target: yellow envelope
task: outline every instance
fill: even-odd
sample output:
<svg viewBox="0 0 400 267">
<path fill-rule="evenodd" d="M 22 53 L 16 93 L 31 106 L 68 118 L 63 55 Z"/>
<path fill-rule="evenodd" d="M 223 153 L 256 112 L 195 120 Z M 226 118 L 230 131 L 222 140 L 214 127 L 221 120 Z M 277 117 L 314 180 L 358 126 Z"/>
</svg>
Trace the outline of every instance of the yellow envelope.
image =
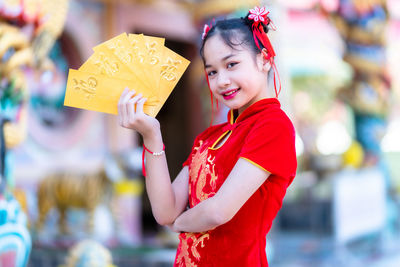
<svg viewBox="0 0 400 267">
<path fill-rule="evenodd" d="M 142 34 L 128 34 L 128 40 L 133 50 L 136 57 L 140 59 L 141 62 L 143 62 L 145 57 L 144 54 L 144 49 L 145 51 L 144 44 L 144 35 Z"/>
<path fill-rule="evenodd" d="M 131 72 L 129 68 L 125 65 L 113 54 L 110 51 L 109 52 L 105 46 L 97 48 L 95 53 L 90 56 L 89 58 L 78 70 L 83 72 L 103 75 L 107 76 L 111 78 L 115 78 L 123 80 L 136 80 L 138 88 L 142 88 L 142 90 L 147 90 L 151 94 L 157 90 L 151 89 L 142 82 L 135 74 Z"/>
<path fill-rule="evenodd" d="M 159 44 L 160 46 L 164 46 L 165 44 L 165 38 L 161 37 L 150 36 L 148 35 L 140 34 L 143 35 L 144 41 L 147 43 L 151 42 L 155 42 Z M 129 39 L 129 35 L 131 35 L 130 33 L 128 36 L 128 40 Z"/>
<path fill-rule="evenodd" d="M 148 78 L 152 81 L 155 88 L 159 88 L 160 77 L 162 58 L 163 58 L 165 49 L 164 48 L 165 39 L 156 37 L 146 36 L 145 34 L 144 38 L 146 51 L 146 57 L 145 64 L 147 64 L 147 68 L 149 72 Z"/>
<path fill-rule="evenodd" d="M 95 51 L 95 53 L 91 55 L 87 61 L 77 70 L 89 73 L 105 75 L 107 76 L 125 80 L 137 79 L 136 75 L 130 71 L 130 69 L 126 66 L 114 55 L 107 50 L 107 48 L 101 47 Z"/>
<path fill-rule="evenodd" d="M 64 105 L 83 109 L 108 113 L 113 114 L 118 114 L 118 107 L 117 107 L 120 96 L 125 88 L 127 87 L 141 93 L 148 99 L 144 106 L 144 112 L 150 116 L 155 117 L 162 104 L 153 93 L 139 88 L 137 82 L 133 80 L 123 80 L 112 78 L 102 75 L 87 73 L 76 70 L 70 69 L 68 77 Z"/>
<path fill-rule="evenodd" d="M 128 36 L 128 40 L 134 52 L 134 54 L 137 59 L 135 68 L 139 68 L 142 72 L 142 77 L 146 82 L 147 85 L 157 90 L 158 90 L 158 88 L 157 83 L 154 82 L 152 78 L 152 73 L 153 71 L 148 63 L 148 54 L 147 56 L 145 37 L 143 34 L 129 34 Z"/>
<path fill-rule="evenodd" d="M 77 70 L 70 69 L 68 77 L 67 86 L 64 105 L 85 109 L 109 113 L 113 114 L 117 114 L 117 105 L 122 91 L 127 87 L 143 94 L 147 99 L 144 108 L 144 112 L 149 115 L 155 117 L 165 102 L 190 63 L 189 61 L 164 46 L 165 39 L 157 37 L 147 36 L 140 34 L 129 34 L 123 33 L 93 48 L 94 54 Z"/>
<path fill-rule="evenodd" d="M 157 97 L 162 104 L 157 111 L 157 114 L 165 102 L 176 85 L 190 63 L 190 61 L 188 60 L 164 46 L 164 56 L 161 62 L 160 81 L 159 92 L 158 90 Z"/>
<path fill-rule="evenodd" d="M 126 33 L 123 33 L 93 48 L 94 52 L 100 51 L 104 51 L 104 47 L 108 50 L 118 58 L 123 64 L 129 68 L 131 72 L 135 74 L 135 76 L 139 78 L 146 86 L 151 87 L 150 80 L 146 79 L 146 75 L 145 71 L 142 66 L 142 62 L 143 60 L 131 44 Z M 144 48 L 141 48 L 141 51 L 144 51 Z"/>
<path fill-rule="evenodd" d="M 147 79 L 151 84 L 155 88 L 159 89 L 159 82 L 160 78 L 159 74 L 161 69 L 161 63 L 164 51 L 164 47 L 165 39 L 163 38 L 150 36 L 139 34 L 129 34 L 128 37 L 129 40 L 136 53 L 139 57 Z"/>
</svg>

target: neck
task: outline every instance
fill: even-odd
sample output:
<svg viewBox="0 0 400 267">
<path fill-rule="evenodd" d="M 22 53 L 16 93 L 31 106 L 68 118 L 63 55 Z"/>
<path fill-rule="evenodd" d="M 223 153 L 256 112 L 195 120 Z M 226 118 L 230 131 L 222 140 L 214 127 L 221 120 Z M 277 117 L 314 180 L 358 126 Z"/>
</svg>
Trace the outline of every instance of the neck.
<svg viewBox="0 0 400 267">
<path fill-rule="evenodd" d="M 274 90 L 270 90 L 270 89 L 267 83 L 267 86 L 247 104 L 243 106 L 238 109 L 238 115 L 240 115 L 243 111 L 256 102 L 257 102 L 262 99 L 272 98 L 276 98 L 276 96 Z"/>
</svg>

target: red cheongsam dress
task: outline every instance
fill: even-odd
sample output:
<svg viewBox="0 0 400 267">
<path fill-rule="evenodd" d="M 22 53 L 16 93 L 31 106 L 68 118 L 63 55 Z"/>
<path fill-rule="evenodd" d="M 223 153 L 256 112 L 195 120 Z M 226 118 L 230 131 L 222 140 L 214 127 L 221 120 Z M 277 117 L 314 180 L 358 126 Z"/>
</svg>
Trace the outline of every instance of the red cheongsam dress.
<svg viewBox="0 0 400 267">
<path fill-rule="evenodd" d="M 279 101 L 275 98 L 269 98 L 258 101 L 245 110 L 234 120 L 233 111 L 228 112 L 228 122 L 210 127 L 198 136 L 195 141 L 190 155 L 183 165 L 189 167 L 189 205 L 191 209 L 200 202 L 215 195 L 240 157 L 271 174 L 263 184 L 247 201 L 230 221 L 210 231 L 199 233 L 181 233 L 174 266 L 213 266 L 217 267 L 230 266 L 245 267 L 268 266 L 266 254 L 266 236 L 280 208 L 287 188 L 295 177 L 297 165 L 295 147 L 295 132 L 291 121 L 281 109 Z M 243 183 L 246 183 L 247 176 L 243 176 Z"/>
</svg>

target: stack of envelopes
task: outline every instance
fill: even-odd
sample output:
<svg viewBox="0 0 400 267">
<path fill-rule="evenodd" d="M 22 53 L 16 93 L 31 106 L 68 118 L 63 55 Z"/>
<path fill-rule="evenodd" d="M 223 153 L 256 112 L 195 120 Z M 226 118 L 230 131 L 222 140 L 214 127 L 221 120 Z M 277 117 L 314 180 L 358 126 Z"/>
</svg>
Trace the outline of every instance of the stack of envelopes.
<svg viewBox="0 0 400 267">
<path fill-rule="evenodd" d="M 120 96 L 125 88 L 133 89 L 138 93 L 142 93 L 147 100 L 144 106 L 144 112 L 150 116 L 155 117 L 183 74 L 190 62 L 181 56 L 164 46 L 164 38 L 148 36 L 141 34 L 129 34 L 123 33 L 93 48 L 94 52 L 90 57 L 78 70 L 70 69 L 69 72 L 65 97 L 64 105 L 74 107 L 113 114 L 117 114 L 117 106 Z"/>
</svg>

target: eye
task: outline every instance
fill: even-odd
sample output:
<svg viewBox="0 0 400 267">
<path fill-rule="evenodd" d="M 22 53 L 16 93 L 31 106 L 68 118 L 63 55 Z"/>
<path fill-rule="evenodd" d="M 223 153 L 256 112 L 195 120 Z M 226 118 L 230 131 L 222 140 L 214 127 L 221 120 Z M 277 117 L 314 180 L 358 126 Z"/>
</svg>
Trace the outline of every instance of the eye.
<svg viewBox="0 0 400 267">
<path fill-rule="evenodd" d="M 212 76 L 216 74 L 216 71 L 211 71 L 207 72 L 207 74 L 208 76 Z"/>
<path fill-rule="evenodd" d="M 238 62 L 231 62 L 227 64 L 227 68 L 231 68 L 238 64 Z"/>
</svg>

